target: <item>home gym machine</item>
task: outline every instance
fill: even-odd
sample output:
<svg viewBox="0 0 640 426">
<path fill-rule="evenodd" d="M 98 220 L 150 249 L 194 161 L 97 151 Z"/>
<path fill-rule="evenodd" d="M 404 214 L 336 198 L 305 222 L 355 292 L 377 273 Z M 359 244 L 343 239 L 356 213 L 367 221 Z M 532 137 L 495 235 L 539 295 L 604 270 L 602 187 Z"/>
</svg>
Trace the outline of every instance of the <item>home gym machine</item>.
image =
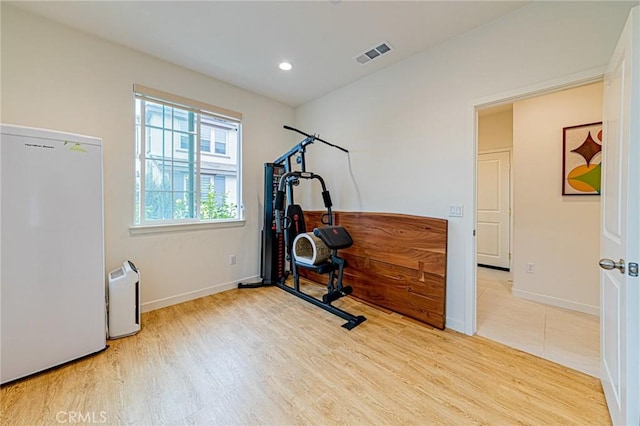
<svg viewBox="0 0 640 426">
<path fill-rule="evenodd" d="M 276 286 L 347 321 L 342 327 L 350 330 L 366 320 L 365 316 L 356 316 L 332 305 L 334 301 L 351 293 L 353 288 L 342 285 L 343 273 L 348 261 L 338 256 L 338 250 L 350 247 L 353 243 L 351 237 L 345 228 L 333 225 L 332 203 L 330 195 L 321 176 L 306 170 L 305 154 L 307 146 L 318 141 L 347 153 L 346 149 L 328 142 L 315 135 L 310 135 L 299 130 L 285 125 L 284 128 L 303 135 L 307 137 L 273 162 L 264 164 L 264 218 L 261 242 L 261 281 L 257 283 L 239 283 L 237 288 L 255 288 L 267 286 Z M 303 212 L 300 206 L 294 203 L 293 187 L 307 180 L 318 180 L 322 189 L 322 196 L 326 211 L 322 218 L 323 226 L 314 229 L 312 233 L 307 233 Z M 320 300 L 300 290 L 299 269 L 307 269 L 319 274 L 328 274 L 327 291 Z M 292 162 L 294 158 L 300 170 L 292 170 Z M 292 276 L 292 286 L 285 283 L 290 272 Z M 289 262 L 289 271 L 284 267 Z"/>
</svg>

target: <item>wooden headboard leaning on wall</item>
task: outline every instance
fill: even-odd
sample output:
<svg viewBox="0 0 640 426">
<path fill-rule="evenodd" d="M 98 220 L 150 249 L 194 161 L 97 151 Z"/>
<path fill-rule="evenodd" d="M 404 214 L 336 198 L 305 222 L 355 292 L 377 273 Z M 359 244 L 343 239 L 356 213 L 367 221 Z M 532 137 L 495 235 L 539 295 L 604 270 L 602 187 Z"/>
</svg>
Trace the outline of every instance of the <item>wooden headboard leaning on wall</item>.
<svg viewBox="0 0 640 426">
<path fill-rule="evenodd" d="M 338 255 L 346 259 L 349 265 L 344 271 L 344 284 L 352 286 L 353 290 L 352 296 L 367 302 L 407 316 L 441 329 L 445 328 L 447 252 L 447 220 L 401 214 L 354 212 L 334 212 L 334 224 L 345 227 L 354 241 L 353 247 L 339 251 Z M 315 227 L 321 226 L 321 211 L 304 211 L 305 223 L 308 232 L 312 232 Z M 327 277 L 304 271 L 301 275 L 315 282 L 326 284 Z"/>
</svg>

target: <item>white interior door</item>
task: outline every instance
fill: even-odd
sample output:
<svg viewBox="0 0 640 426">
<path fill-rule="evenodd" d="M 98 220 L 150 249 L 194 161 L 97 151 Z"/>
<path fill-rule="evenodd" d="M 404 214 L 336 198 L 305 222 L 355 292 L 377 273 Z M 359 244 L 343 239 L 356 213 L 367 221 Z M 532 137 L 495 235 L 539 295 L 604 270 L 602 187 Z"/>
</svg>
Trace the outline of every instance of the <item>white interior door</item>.
<svg viewBox="0 0 640 426">
<path fill-rule="evenodd" d="M 477 201 L 477 264 L 507 269 L 510 267 L 510 151 L 484 153 L 478 154 Z"/>
<path fill-rule="evenodd" d="M 603 121 L 604 138 L 603 143 L 603 175 L 601 241 L 601 273 L 600 277 L 601 297 L 601 379 L 612 420 L 615 425 L 640 425 L 640 280 L 637 276 L 637 265 L 640 261 L 640 56 L 640 8 L 636 7 L 632 11 L 607 70 L 605 82 Z"/>
</svg>

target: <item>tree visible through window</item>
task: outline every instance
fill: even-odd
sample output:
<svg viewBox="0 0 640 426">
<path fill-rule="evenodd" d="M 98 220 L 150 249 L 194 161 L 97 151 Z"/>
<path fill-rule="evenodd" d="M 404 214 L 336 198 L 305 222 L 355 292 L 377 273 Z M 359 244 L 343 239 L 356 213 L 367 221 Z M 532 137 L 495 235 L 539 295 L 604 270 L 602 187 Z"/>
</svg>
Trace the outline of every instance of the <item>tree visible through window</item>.
<svg viewBox="0 0 640 426">
<path fill-rule="evenodd" d="M 137 92 L 135 102 L 136 124 L 136 203 L 135 224 L 144 224 L 179 222 L 193 222 L 240 218 L 239 209 L 240 202 L 239 198 L 240 178 L 239 174 L 240 122 L 156 99 L 150 99 Z"/>
</svg>

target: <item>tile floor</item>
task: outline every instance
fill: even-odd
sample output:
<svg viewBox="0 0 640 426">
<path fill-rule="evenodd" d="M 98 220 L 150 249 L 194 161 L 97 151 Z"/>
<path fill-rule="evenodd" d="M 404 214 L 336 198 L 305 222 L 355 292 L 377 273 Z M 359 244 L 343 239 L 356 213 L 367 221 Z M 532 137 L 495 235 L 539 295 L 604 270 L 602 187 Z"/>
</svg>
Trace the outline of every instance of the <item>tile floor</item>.
<svg viewBox="0 0 640 426">
<path fill-rule="evenodd" d="M 511 273 L 479 267 L 477 274 L 477 323 L 478 327 L 477 334 L 487 338 L 572 368 L 599 378 L 599 317 L 526 300 L 513 296 L 511 292 L 512 285 Z"/>
</svg>

